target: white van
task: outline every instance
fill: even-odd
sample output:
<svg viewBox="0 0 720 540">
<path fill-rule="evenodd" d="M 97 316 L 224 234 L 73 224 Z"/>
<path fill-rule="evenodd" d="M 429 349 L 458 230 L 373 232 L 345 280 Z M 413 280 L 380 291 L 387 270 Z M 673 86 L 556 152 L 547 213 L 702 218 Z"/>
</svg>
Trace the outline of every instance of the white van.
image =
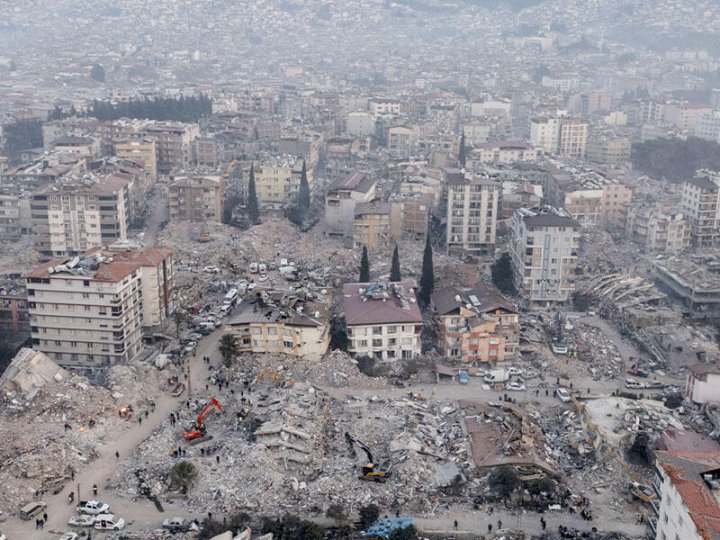
<svg viewBox="0 0 720 540">
<path fill-rule="evenodd" d="M 238 296 L 238 290 L 235 288 L 231 288 L 227 293 L 224 298 L 224 305 L 233 305 L 237 302 Z"/>
<path fill-rule="evenodd" d="M 250 273 L 258 273 L 258 263 L 256 262 L 252 262 L 250 265 L 249 269 Z"/>
<path fill-rule="evenodd" d="M 258 265 L 258 269 L 259 273 L 264 274 L 268 273 L 267 272 L 267 266 L 265 263 L 261 263 Z"/>
</svg>

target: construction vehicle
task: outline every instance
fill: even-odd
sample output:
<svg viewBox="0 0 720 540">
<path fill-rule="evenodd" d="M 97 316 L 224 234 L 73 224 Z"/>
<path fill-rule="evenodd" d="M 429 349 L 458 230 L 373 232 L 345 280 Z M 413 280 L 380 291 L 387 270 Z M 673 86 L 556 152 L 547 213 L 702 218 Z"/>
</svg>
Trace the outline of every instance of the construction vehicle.
<svg viewBox="0 0 720 540">
<path fill-rule="evenodd" d="M 346 431 L 345 437 L 352 451 L 354 443 L 361 448 L 366 454 L 368 461 L 368 463 L 362 467 L 362 475 L 357 478 L 363 480 L 380 482 L 385 483 L 391 476 L 391 464 L 387 461 L 379 464 L 374 462 L 372 454 L 368 446 L 347 432 Z"/>
<path fill-rule="evenodd" d="M 216 408 L 223 413 L 223 409 L 221 405 L 214 396 L 201 410 L 194 424 L 193 428 L 189 431 L 183 432 L 183 438 L 187 441 L 192 441 L 198 438 L 206 436 L 206 427 L 204 424 L 204 419 L 214 406 Z"/>
<path fill-rule="evenodd" d="M 213 239 L 211 235 L 210 234 L 207 224 L 204 224 L 199 237 L 198 238 L 198 242 L 202 243 L 206 243 L 212 241 Z"/>
<path fill-rule="evenodd" d="M 644 502 L 650 502 L 656 499 L 657 495 L 654 489 L 648 486 L 633 481 L 628 484 L 628 489 L 631 495 L 636 498 Z"/>
<path fill-rule="evenodd" d="M 254 385 L 260 382 L 266 378 L 270 378 L 274 380 L 276 384 L 280 384 L 280 378 L 279 374 L 275 371 L 261 371 L 257 376 L 254 381 Z"/>
</svg>

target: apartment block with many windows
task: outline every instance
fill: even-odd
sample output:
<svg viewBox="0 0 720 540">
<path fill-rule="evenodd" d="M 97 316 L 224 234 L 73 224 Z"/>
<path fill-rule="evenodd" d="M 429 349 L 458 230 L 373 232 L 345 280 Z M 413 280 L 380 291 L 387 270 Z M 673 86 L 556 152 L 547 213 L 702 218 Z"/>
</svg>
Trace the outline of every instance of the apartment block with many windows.
<svg viewBox="0 0 720 540">
<path fill-rule="evenodd" d="M 171 294 L 173 279 L 172 251 L 157 249 L 134 249 L 115 248 L 107 250 L 94 250 L 71 259 L 54 259 L 38 267 L 26 275 L 26 281 L 33 347 L 43 352 L 63 367 L 83 369 L 97 369 L 128 361 L 142 350 L 142 329 L 160 326 L 172 312 Z"/>
<path fill-rule="evenodd" d="M 448 253 L 464 253 L 474 255 L 490 253 L 494 252 L 496 237 L 496 224 L 501 185 L 485 176 L 478 175 L 468 178 L 463 174 L 459 173 L 451 173 L 447 178 L 448 197 L 447 208 L 447 233 L 446 244 Z"/>
</svg>

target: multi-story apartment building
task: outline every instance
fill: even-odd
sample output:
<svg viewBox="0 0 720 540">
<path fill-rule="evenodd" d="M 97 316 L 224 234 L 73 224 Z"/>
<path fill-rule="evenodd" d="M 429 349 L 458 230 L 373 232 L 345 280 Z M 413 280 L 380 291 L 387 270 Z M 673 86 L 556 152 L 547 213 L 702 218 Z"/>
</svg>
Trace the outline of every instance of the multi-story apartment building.
<svg viewBox="0 0 720 540">
<path fill-rule="evenodd" d="M 421 344 L 422 316 L 418 307 L 413 284 L 409 282 L 402 283 L 348 283 L 343 286 L 343 302 L 348 338 L 348 352 L 356 356 L 366 356 L 388 361 L 416 358 L 421 352 Z"/>
<path fill-rule="evenodd" d="M 474 255 L 490 253 L 494 251 L 496 236 L 496 224 L 501 185 L 486 176 L 476 175 L 471 178 L 459 173 L 452 173 L 447 176 L 448 199 L 447 206 L 447 231 L 446 244 L 448 253 L 464 253 Z"/>
<path fill-rule="evenodd" d="M 78 158 L 60 156 L 59 153 L 45 156 L 32 162 L 9 168 L 0 174 L 0 190 L 7 193 L 14 194 L 19 192 L 36 190 L 56 183 L 64 176 L 70 174 L 82 175 L 87 171 L 87 160 Z"/>
<path fill-rule="evenodd" d="M 355 208 L 358 203 L 366 203 L 371 201 L 375 198 L 377 181 L 366 173 L 355 171 L 334 182 L 328 187 L 325 197 L 325 233 L 332 235 L 341 235 L 349 237 L 353 234 Z"/>
<path fill-rule="evenodd" d="M 518 162 L 535 162 L 538 158 L 538 149 L 521 142 L 515 142 L 508 141 L 504 142 L 491 142 L 476 144 L 467 159 L 466 169 L 471 170 L 476 170 L 476 167 L 491 164 L 510 164 Z"/>
<path fill-rule="evenodd" d="M 432 296 L 433 314 L 441 337 L 438 341 L 442 355 L 449 358 L 466 362 L 497 362 L 512 361 L 518 358 L 520 332 L 519 313 L 500 293 L 484 283 L 480 283 L 471 290 L 463 290 L 452 288 L 438 290 Z"/>
<path fill-rule="evenodd" d="M 720 537 L 720 460 L 720 451 L 683 450 L 656 450 L 655 472 L 656 476 L 653 485 L 660 499 L 651 502 L 657 518 L 649 521 L 655 540 L 714 540 Z"/>
<path fill-rule="evenodd" d="M 359 203 L 355 206 L 353 229 L 353 244 L 355 249 L 361 249 L 364 245 L 370 251 L 389 247 L 401 238 L 402 219 L 401 210 L 399 206 L 384 202 L 375 201 L 368 203 Z"/>
<path fill-rule="evenodd" d="M 45 256 L 66 256 L 81 253 L 91 248 L 114 243 L 127 238 L 129 197 L 128 182 L 114 174 L 101 179 L 87 177 L 80 180 L 71 180 L 32 194 L 30 204 L 33 235 L 35 249 Z"/>
<path fill-rule="evenodd" d="M 584 158 L 587 150 L 588 130 L 588 123 L 582 120 L 563 116 L 545 118 L 535 118 L 531 120 L 530 142 L 532 146 L 539 147 L 547 153 L 576 158 Z"/>
<path fill-rule="evenodd" d="M 26 276 L 26 281 L 33 347 L 43 352 L 63 367 L 93 369 L 111 366 L 131 359 L 142 350 L 142 329 L 160 326 L 172 312 L 171 294 L 173 279 L 172 251 L 156 249 L 129 250 L 93 250 L 71 259 L 54 259 L 36 268 Z"/>
<path fill-rule="evenodd" d="M 16 240 L 21 236 L 20 217 L 20 198 L 12 195 L 0 195 L 0 240 Z"/>
<path fill-rule="evenodd" d="M 348 135 L 355 136 L 361 136 L 361 137 L 373 135 L 375 132 L 375 119 L 372 114 L 360 111 L 358 112 L 351 112 L 347 114 L 346 121 L 346 131 Z"/>
<path fill-rule="evenodd" d="M 192 144 L 195 138 L 199 136 L 199 125 L 193 124 L 162 122 L 147 124 L 141 133 L 155 140 L 157 144 L 156 150 L 157 156 L 157 172 L 163 174 L 168 174 L 175 169 L 185 169 L 191 164 L 193 156 L 193 149 Z"/>
<path fill-rule="evenodd" d="M 193 142 L 193 162 L 198 165 L 216 168 L 226 161 L 225 156 L 225 148 L 221 139 L 213 137 L 198 137 Z"/>
<path fill-rule="evenodd" d="M 329 298 L 314 300 L 302 299 L 293 293 L 281 291 L 263 292 L 249 302 L 243 302 L 238 306 L 226 325 L 226 330 L 236 336 L 239 352 L 267 353 L 280 353 L 301 358 L 319 360 L 327 351 L 330 341 Z"/>
<path fill-rule="evenodd" d="M 401 222 L 400 229 L 400 233 L 402 238 L 420 241 L 424 241 L 428 232 L 430 212 L 432 205 L 433 199 L 432 195 L 423 193 L 396 193 L 389 196 L 388 202 L 396 209 L 394 216 L 399 213 Z"/>
<path fill-rule="evenodd" d="M 200 222 L 220 222 L 222 217 L 224 194 L 224 178 L 220 176 L 196 175 L 178 175 L 172 177 L 168 189 L 170 219 Z"/>
<path fill-rule="evenodd" d="M 717 243 L 719 235 L 718 227 L 720 226 L 720 187 L 717 181 L 710 175 L 705 175 L 688 180 L 683 183 L 682 196 L 682 212 L 692 223 L 692 229 L 691 233 L 692 243 L 697 246 L 708 246 Z"/>
<path fill-rule="evenodd" d="M 514 284 L 523 297 L 531 303 L 539 303 L 566 302 L 575 288 L 574 272 L 576 267 L 580 240 L 580 225 L 568 215 L 563 215 L 559 211 L 548 208 L 535 210 L 518 209 L 513 216 L 511 246 L 510 251 L 513 269 Z"/>
<path fill-rule="evenodd" d="M 389 153 L 394 157 L 401 158 L 407 158 L 414 154 L 415 150 L 415 145 L 418 138 L 417 130 L 413 127 L 401 126 L 393 126 L 388 129 L 387 140 L 387 145 Z"/>
<path fill-rule="evenodd" d="M 714 142 L 720 142 L 720 110 L 712 110 L 714 111 L 707 112 L 697 118 L 693 131 L 695 136 L 707 140 Z"/>
<path fill-rule="evenodd" d="M 9 281 L 0 283 L 0 330 L 4 333 L 6 337 L 10 334 L 14 336 L 20 336 L 24 334 L 29 334 L 30 326 L 30 320 L 27 301 L 27 293 L 24 286 L 20 285 L 16 282 Z"/>
<path fill-rule="evenodd" d="M 139 138 L 140 139 L 131 139 L 123 141 L 116 141 L 114 144 L 114 155 L 121 158 L 141 163 L 145 172 L 153 182 L 157 179 L 157 146 L 155 140 Z"/>
<path fill-rule="evenodd" d="M 265 160 L 254 166 L 254 172 L 257 196 L 259 201 L 274 203 L 294 203 L 297 197 L 300 183 L 303 160 L 295 157 L 286 156 L 278 158 Z M 313 170 L 310 166 L 306 170 L 308 183 L 311 193 L 313 189 Z M 247 193 L 247 182 L 249 178 L 249 164 L 243 176 L 245 193 Z"/>
<path fill-rule="evenodd" d="M 603 165 L 612 166 L 618 166 L 629 161 L 631 156 L 631 140 L 627 137 L 602 134 L 597 134 L 588 139 L 586 156 L 589 161 Z"/>
<path fill-rule="evenodd" d="M 625 227 L 626 237 L 642 246 L 649 252 L 666 253 L 674 253 L 682 251 L 690 245 L 690 223 L 684 218 L 683 214 L 675 211 L 667 205 L 652 204 L 641 204 L 628 207 Z"/>
<path fill-rule="evenodd" d="M 86 157 L 91 159 L 99 157 L 101 146 L 99 140 L 88 137 L 66 136 L 56 137 L 52 145 L 52 150 L 59 153 L 74 154 L 78 157 Z"/>
<path fill-rule="evenodd" d="M 375 98 L 370 100 L 368 105 L 370 114 L 375 118 L 386 115 L 395 116 L 399 115 L 401 111 L 401 104 L 399 100 L 393 99 Z"/>
</svg>

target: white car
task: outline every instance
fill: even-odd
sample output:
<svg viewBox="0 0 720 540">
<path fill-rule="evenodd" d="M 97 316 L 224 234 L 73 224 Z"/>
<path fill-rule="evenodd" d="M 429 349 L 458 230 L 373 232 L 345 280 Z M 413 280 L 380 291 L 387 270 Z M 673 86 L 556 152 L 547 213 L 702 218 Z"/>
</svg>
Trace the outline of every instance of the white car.
<svg viewBox="0 0 720 540">
<path fill-rule="evenodd" d="M 565 403 L 569 403 L 571 400 L 571 396 L 569 392 L 564 388 L 557 388 L 555 391 L 556 396 L 561 402 Z"/>
<path fill-rule="evenodd" d="M 207 266 L 203 268 L 203 272 L 215 274 L 220 272 L 219 268 L 216 266 Z"/>
<path fill-rule="evenodd" d="M 644 388 L 644 384 L 634 379 L 630 378 L 629 378 L 625 380 L 625 385 L 627 388 L 634 389 L 639 389 Z"/>
<path fill-rule="evenodd" d="M 506 390 L 513 391 L 525 391 L 526 388 L 524 384 L 515 381 L 511 381 L 511 382 L 506 383 L 505 388 Z"/>
<path fill-rule="evenodd" d="M 116 517 L 112 514 L 102 514 L 96 517 L 96 521 L 93 528 L 100 530 L 121 530 L 125 525 L 125 519 Z"/>
<path fill-rule="evenodd" d="M 94 525 L 96 519 L 95 516 L 87 515 L 81 515 L 79 516 L 75 516 L 71 517 L 68 521 L 68 526 L 81 527 L 90 527 Z"/>
<path fill-rule="evenodd" d="M 77 533 L 71 532 L 67 532 L 60 537 L 59 540 L 78 540 L 79 537 Z"/>
<path fill-rule="evenodd" d="M 508 374 L 512 376 L 518 376 L 523 375 L 523 370 L 519 368 L 512 366 L 511 366 L 507 368 L 507 370 Z"/>
</svg>

